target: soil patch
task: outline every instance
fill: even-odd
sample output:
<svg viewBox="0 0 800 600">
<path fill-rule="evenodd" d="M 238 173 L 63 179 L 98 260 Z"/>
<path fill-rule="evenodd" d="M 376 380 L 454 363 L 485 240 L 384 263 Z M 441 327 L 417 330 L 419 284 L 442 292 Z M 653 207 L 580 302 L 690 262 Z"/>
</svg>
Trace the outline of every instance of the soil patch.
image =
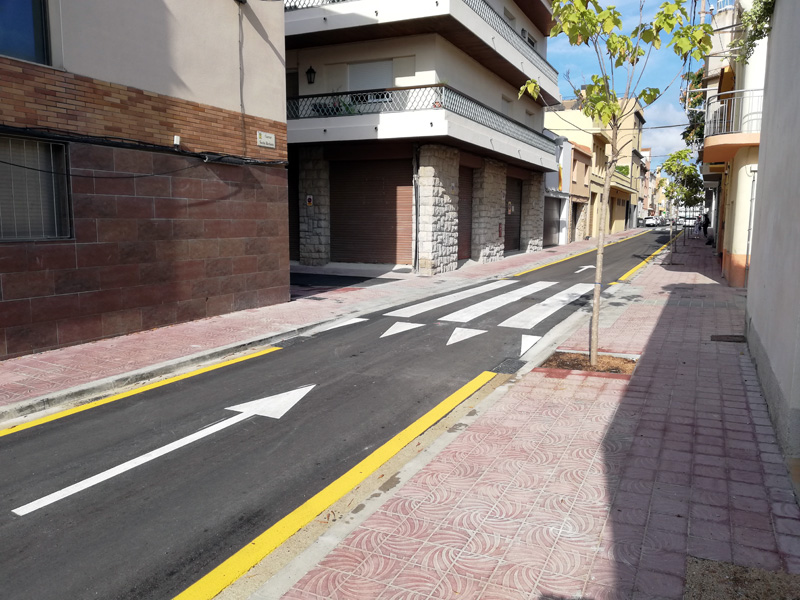
<svg viewBox="0 0 800 600">
<path fill-rule="evenodd" d="M 687 560 L 686 582 L 683 600 L 800 600 L 800 575 L 794 575 L 783 572 L 776 572 L 737 566 L 730 563 L 707 560 L 690 557 Z"/>
<path fill-rule="evenodd" d="M 635 367 L 636 361 L 632 359 L 606 355 L 598 355 L 597 365 L 590 365 L 588 354 L 555 352 L 540 366 L 543 368 L 548 368 L 585 371 L 610 373 L 625 374 L 629 375 L 633 373 Z"/>
</svg>

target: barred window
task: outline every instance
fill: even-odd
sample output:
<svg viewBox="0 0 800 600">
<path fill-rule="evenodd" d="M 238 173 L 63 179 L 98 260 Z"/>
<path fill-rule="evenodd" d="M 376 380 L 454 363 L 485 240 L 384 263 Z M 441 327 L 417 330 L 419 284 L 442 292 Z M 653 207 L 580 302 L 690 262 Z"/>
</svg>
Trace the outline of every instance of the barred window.
<svg viewBox="0 0 800 600">
<path fill-rule="evenodd" d="M 64 238 L 70 236 L 70 226 L 67 177 L 66 172 L 66 147 L 62 144 L 22 138 L 0 136 L 0 241 L 35 240 Z"/>
</svg>

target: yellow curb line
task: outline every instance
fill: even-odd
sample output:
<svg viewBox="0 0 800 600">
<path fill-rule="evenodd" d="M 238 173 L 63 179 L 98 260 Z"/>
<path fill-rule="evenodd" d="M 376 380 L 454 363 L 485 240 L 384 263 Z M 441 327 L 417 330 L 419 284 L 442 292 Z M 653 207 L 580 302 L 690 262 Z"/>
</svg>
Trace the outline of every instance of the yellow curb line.
<svg viewBox="0 0 800 600">
<path fill-rule="evenodd" d="M 563 258 L 543 265 L 538 266 L 533 268 L 510 276 L 511 277 L 516 277 L 533 272 L 540 269 L 584 255 L 596 251 L 597 247 L 575 254 Z M 650 232 L 650 230 L 645 231 L 604 245 L 604 248 L 635 238 Z"/>
<path fill-rule="evenodd" d="M 622 276 L 615 282 L 612 285 L 626 280 L 630 277 L 637 271 L 643 267 L 651 261 L 655 256 L 661 252 L 670 245 L 674 241 L 684 233 L 681 231 L 671 239 L 668 242 L 653 253 L 636 266 L 630 270 Z"/>
<path fill-rule="evenodd" d="M 281 349 L 280 347 L 272 347 L 244 356 L 211 365 L 180 375 L 176 376 L 95 401 L 91 402 L 28 422 L 19 424 L 6 429 L 0 430 L 0 437 L 8 435 L 50 422 L 103 405 L 192 377 L 237 363 L 268 354 Z"/>
<path fill-rule="evenodd" d="M 321 513 L 352 490 L 403 448 L 423 433 L 497 375 L 493 372 L 483 372 L 373 452 L 359 463 L 308 500 L 281 519 L 217 567 L 174 598 L 174 600 L 209 600 L 233 583 Z"/>
</svg>

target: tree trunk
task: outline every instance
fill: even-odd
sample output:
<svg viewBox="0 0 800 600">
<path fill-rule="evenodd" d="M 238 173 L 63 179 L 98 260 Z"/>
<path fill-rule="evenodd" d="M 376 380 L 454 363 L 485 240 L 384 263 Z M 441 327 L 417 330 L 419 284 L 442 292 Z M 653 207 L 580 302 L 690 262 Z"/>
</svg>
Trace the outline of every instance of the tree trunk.
<svg viewBox="0 0 800 600">
<path fill-rule="evenodd" d="M 600 305 L 602 286 L 604 247 L 606 215 L 606 205 L 610 203 L 610 187 L 616 163 L 617 145 L 617 126 L 612 124 L 612 148 L 611 159 L 607 166 L 604 182 L 603 193 L 600 204 L 598 219 L 598 232 L 596 264 L 591 323 L 590 330 L 590 364 L 593 366 L 597 364 L 597 357 L 599 341 L 599 327 Z"/>
</svg>

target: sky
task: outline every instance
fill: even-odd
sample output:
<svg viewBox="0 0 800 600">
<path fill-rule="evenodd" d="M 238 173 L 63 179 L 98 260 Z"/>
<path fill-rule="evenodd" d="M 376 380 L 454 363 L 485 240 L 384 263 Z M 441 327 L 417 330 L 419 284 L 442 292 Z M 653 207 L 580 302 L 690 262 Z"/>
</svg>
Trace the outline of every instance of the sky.
<svg viewBox="0 0 800 600">
<path fill-rule="evenodd" d="M 656 102 L 645 108 L 645 119 L 642 146 L 652 148 L 652 166 L 659 164 L 672 152 L 685 148 L 681 133 L 688 121 L 679 101 L 681 81 L 680 75 L 683 71 L 683 61 L 674 54 L 673 48 L 667 48 L 665 39 L 660 50 L 652 52 L 638 88 L 657 87 L 664 93 Z M 567 76 L 577 88 L 591 81 L 591 75 L 599 73 L 598 60 L 592 49 L 586 46 L 576 47 L 570 46 L 564 34 L 548 40 L 547 61 L 559 71 L 560 91 L 563 99 L 574 98 L 575 94 L 567 81 Z M 629 34 L 639 21 L 640 0 L 601 0 L 602 6 L 615 5 L 623 17 L 622 33 Z M 644 0 L 643 18 L 651 21 L 659 5 L 665 0 Z M 615 82 L 619 96 L 624 92 L 625 70 L 619 70 L 624 80 Z M 655 129 L 648 128 L 677 124 L 682 127 Z M 701 65 L 692 60 L 691 69 L 695 70 Z M 691 4 L 690 0 L 685 3 L 688 11 Z"/>
</svg>

